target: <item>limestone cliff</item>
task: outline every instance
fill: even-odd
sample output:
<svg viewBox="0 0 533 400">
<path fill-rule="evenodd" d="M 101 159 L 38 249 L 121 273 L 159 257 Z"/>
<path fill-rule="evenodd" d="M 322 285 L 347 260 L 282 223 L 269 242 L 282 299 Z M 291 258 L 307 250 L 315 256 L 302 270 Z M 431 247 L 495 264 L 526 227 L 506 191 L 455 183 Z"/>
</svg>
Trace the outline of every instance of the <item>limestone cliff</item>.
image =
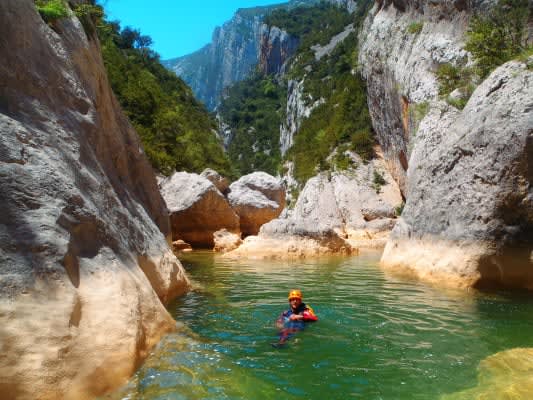
<svg viewBox="0 0 533 400">
<path fill-rule="evenodd" d="M 317 4 L 321 0 L 292 0 L 288 2 L 271 6 L 257 7 L 238 10 L 230 21 L 215 29 L 210 43 L 201 49 L 191 54 L 165 61 L 164 65 L 183 79 L 193 90 L 197 98 L 205 104 L 209 110 L 213 110 L 218 106 L 224 88 L 249 76 L 258 64 L 270 72 L 280 72 L 285 61 L 298 44 L 285 33 L 274 27 L 268 27 L 262 22 L 265 15 L 277 8 L 285 8 L 290 9 L 296 7 Z M 351 10 L 355 9 L 356 3 L 351 0 L 327 0 L 330 2 Z"/>
<path fill-rule="evenodd" d="M 136 134 L 123 114 L 109 87 L 97 39 L 86 32 L 76 17 L 72 15 L 47 26 L 36 10 L 34 0 L 3 0 L 0 4 L 0 199 L 3 208 L 0 217 L 0 399 L 78 399 L 93 398 L 121 384 L 135 369 L 162 334 L 174 328 L 174 322 L 162 304 L 187 289 L 188 283 L 180 264 L 169 248 L 165 236 L 169 234 L 169 222 L 166 208 L 157 188 L 156 180 Z"/>
<path fill-rule="evenodd" d="M 470 66 L 472 62 L 470 55 L 464 49 L 464 35 L 473 14 L 489 6 L 487 1 L 466 1 L 377 1 L 368 16 L 361 37 L 359 61 L 368 86 L 368 101 L 374 127 L 391 171 L 407 199 L 402 217 L 393 230 L 382 259 L 384 266 L 442 284 L 457 286 L 483 286 L 488 285 L 533 288 L 532 267 L 533 234 L 531 170 L 533 119 L 533 84 L 531 68 L 522 62 L 511 62 L 499 68 L 478 86 L 463 110 L 459 110 L 440 100 L 436 71 L 440 65 Z"/>
<path fill-rule="evenodd" d="M 263 7 L 259 7 L 256 13 L 248 13 L 244 10 L 239 10 L 230 21 L 215 29 L 211 43 L 194 53 L 176 59 L 165 61 L 165 65 L 183 79 L 193 90 L 196 97 L 205 104 L 207 108 L 211 110 L 215 109 L 224 88 L 235 82 L 242 80 L 249 75 L 253 69 L 257 65 L 263 26 L 262 21 Z"/>
<path fill-rule="evenodd" d="M 405 195 L 406 185 L 406 174 L 408 166 L 410 138 L 415 134 L 417 125 L 416 110 L 429 100 L 438 98 L 438 85 L 434 74 L 438 66 L 445 63 L 456 65 L 468 63 L 468 53 L 463 50 L 465 32 L 472 13 L 473 2 L 446 0 L 438 3 L 427 1 L 385 1 L 381 0 L 376 2 L 366 19 L 360 38 L 359 64 L 367 82 L 368 102 L 374 128 L 379 142 L 383 149 L 389 168 Z"/>
<path fill-rule="evenodd" d="M 497 286 L 533 288 L 533 71 L 520 62 L 510 62 L 497 69 L 475 91 L 466 106 L 461 112 L 444 103 L 434 104 L 429 114 L 422 122 L 416 136 L 407 176 L 407 202 L 401 219 L 395 227 L 385 249 L 382 262 L 387 267 L 409 272 L 426 280 L 457 286 Z"/>
</svg>

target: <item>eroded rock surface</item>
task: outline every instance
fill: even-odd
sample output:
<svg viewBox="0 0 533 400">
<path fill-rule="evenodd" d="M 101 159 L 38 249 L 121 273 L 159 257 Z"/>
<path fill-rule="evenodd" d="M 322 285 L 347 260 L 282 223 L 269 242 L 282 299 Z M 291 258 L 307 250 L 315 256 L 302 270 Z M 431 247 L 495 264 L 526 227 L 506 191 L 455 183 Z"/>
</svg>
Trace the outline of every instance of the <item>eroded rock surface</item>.
<svg viewBox="0 0 533 400">
<path fill-rule="evenodd" d="M 438 98 L 438 83 L 434 73 L 440 65 L 448 63 L 454 65 L 467 65 L 470 61 L 467 53 L 464 49 L 464 34 L 473 11 L 472 6 L 479 7 L 488 1 L 481 0 L 475 3 L 446 0 L 437 2 L 408 0 L 404 1 L 376 1 L 367 17 L 360 38 L 359 63 L 362 67 L 362 73 L 367 82 L 368 100 L 369 109 L 376 135 L 383 150 L 388 167 L 404 194 L 407 186 L 406 177 L 410 155 L 410 141 L 417 129 L 421 110 L 426 107 L 426 102 Z"/>
<path fill-rule="evenodd" d="M 164 236 L 170 233 L 168 215 L 151 168 L 145 157 L 138 137 L 122 112 L 110 89 L 96 38 L 87 36 L 80 22 L 73 16 L 54 23 L 53 29 L 44 22 L 36 10 L 34 0 L 3 0 L 0 4 L 0 200 L 2 206 L 0 218 L 0 399 L 89 399 L 115 388 L 127 379 L 163 334 L 174 328 L 175 323 L 162 304 L 188 289 L 188 281 L 179 262 L 172 253 Z"/>
<path fill-rule="evenodd" d="M 214 246 L 213 250 L 217 252 L 221 252 L 225 253 L 234 250 L 242 244 L 242 240 L 239 234 L 237 234 L 230 232 L 226 229 L 222 229 L 215 232 L 213 236 L 214 236 Z"/>
<path fill-rule="evenodd" d="M 227 194 L 229 187 L 229 180 L 221 175 L 216 171 L 207 167 L 200 175 L 208 180 L 215 185 L 216 188 L 223 194 Z"/>
<path fill-rule="evenodd" d="M 245 256 L 255 258 L 292 258 L 307 257 L 328 254 L 356 254 L 358 247 L 382 247 L 395 221 L 395 213 L 402 200 L 398 186 L 386 170 L 384 161 L 378 158 L 365 165 L 357 156 L 352 154 L 355 162 L 362 162 L 354 169 L 341 173 L 335 173 L 330 176 L 324 174 L 311 178 L 307 183 L 299 197 L 294 209 L 283 218 L 276 219 L 262 226 L 259 235 L 246 238 L 242 246 L 230 253 L 227 257 Z M 378 187 L 374 181 L 374 172 L 378 173 L 386 181 Z"/>
<path fill-rule="evenodd" d="M 457 286 L 481 286 L 488 285 L 533 288 L 533 72 L 520 62 L 510 62 L 498 68 L 477 88 L 462 112 L 442 103 L 435 104 L 421 124 L 417 134 L 408 175 L 408 195 L 402 218 L 393 230 L 382 259 L 384 266 L 411 273 L 424 279 Z"/>
<path fill-rule="evenodd" d="M 261 226 L 266 223 L 279 216 L 285 205 L 285 190 L 280 180 L 264 172 L 255 172 L 244 176 L 230 185 L 230 190 L 228 197 L 231 206 L 240 217 L 240 229 L 244 235 L 254 235 L 258 233 Z"/>
<path fill-rule="evenodd" d="M 212 248 L 214 244 L 213 233 L 225 227 L 230 232 L 239 234 L 239 217 L 231 207 L 227 200 L 211 181 L 199 175 L 185 172 L 177 172 L 161 183 L 161 192 L 165 200 L 170 212 L 172 235 L 173 240 L 181 239 L 195 247 L 203 247 Z"/>
</svg>

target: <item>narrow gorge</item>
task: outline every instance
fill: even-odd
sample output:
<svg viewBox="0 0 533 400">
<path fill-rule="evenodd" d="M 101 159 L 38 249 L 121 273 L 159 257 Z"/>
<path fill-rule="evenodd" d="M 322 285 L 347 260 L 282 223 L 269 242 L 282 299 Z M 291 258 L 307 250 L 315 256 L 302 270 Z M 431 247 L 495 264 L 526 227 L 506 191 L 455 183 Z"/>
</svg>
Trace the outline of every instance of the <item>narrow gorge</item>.
<svg viewBox="0 0 533 400">
<path fill-rule="evenodd" d="M 189 55 L 164 61 L 152 48 L 152 38 L 105 15 L 106 3 L 90 0 L 1 0 L 0 5 L 0 202 L 0 399 L 149 399 L 358 398 L 397 400 L 529 399 L 532 386 L 533 238 L 533 3 L 529 0 L 360 0 L 299 0 L 240 9 L 213 34 L 211 43 Z M 274 320 L 285 305 L 287 290 L 301 288 L 319 315 L 319 322 L 292 336 L 287 347 L 273 349 Z"/>
</svg>

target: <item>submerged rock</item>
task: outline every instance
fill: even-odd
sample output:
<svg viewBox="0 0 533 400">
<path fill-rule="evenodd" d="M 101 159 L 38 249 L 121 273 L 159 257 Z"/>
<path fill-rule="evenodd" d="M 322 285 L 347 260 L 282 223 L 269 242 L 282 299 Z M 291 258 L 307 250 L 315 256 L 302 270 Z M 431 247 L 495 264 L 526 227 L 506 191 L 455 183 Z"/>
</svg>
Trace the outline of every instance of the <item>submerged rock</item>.
<svg viewBox="0 0 533 400">
<path fill-rule="evenodd" d="M 244 176 L 230 185 L 230 190 L 228 197 L 231 206 L 240 217 L 240 229 L 244 235 L 254 235 L 258 233 L 261 226 L 267 222 L 279 216 L 285 205 L 285 190 L 280 180 L 264 172 L 255 172 Z"/>
<path fill-rule="evenodd" d="M 452 394 L 442 396 L 439 400 L 501 399 L 524 400 L 529 400 L 533 391 L 533 348 L 516 348 L 494 354 L 488 357 L 481 362 L 478 368 L 478 386 L 474 388 Z"/>
<path fill-rule="evenodd" d="M 223 228 L 233 233 L 240 234 L 239 225 L 239 216 L 235 213 L 226 199 L 214 185 L 207 179 L 199 175 L 185 172 L 177 172 L 161 183 L 161 192 L 169 208 L 173 241 L 181 239 L 189 243 L 194 247 L 205 247 L 212 248 L 214 244 L 213 233 Z"/>
<path fill-rule="evenodd" d="M 499 286 L 533 288 L 533 72 L 523 63 L 514 61 L 499 67 L 477 88 L 462 112 L 441 103 L 432 109 L 418 131 L 408 174 L 408 196 L 402 218 L 393 231 L 382 258 L 382 265 L 396 270 L 408 272 L 427 280 L 457 286 Z"/>
<path fill-rule="evenodd" d="M 2 0 L 0 4 L 0 132 L 0 200 L 2 207 L 0 220 L 0 399 L 81 399 L 94 398 L 122 384 L 132 374 L 161 336 L 175 327 L 175 322 L 162 304 L 188 289 L 188 281 L 179 262 L 172 253 L 165 236 L 170 234 L 168 214 L 138 137 L 120 108 L 109 86 L 97 39 L 92 35 L 87 36 L 80 22 L 73 15 L 53 23 L 54 30 L 40 18 L 33 0 Z"/>
</svg>

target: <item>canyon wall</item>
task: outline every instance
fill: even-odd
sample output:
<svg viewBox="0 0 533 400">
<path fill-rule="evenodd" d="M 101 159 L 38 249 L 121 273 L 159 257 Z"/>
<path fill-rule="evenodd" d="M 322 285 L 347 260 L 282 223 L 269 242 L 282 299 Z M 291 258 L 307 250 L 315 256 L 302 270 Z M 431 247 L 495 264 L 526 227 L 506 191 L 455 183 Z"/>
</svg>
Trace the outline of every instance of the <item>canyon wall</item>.
<svg viewBox="0 0 533 400">
<path fill-rule="evenodd" d="M 451 286 L 494 286 L 533 288 L 533 191 L 532 186 L 533 100 L 532 59 L 511 62 L 500 67 L 478 86 L 462 110 L 441 99 L 436 74 L 438 67 L 445 64 L 461 67 L 472 66 L 471 55 L 464 50 L 465 33 L 473 13 L 486 10 L 490 1 L 377 1 L 368 15 L 360 39 L 359 64 L 368 84 L 368 102 L 377 138 L 383 149 L 388 166 L 406 198 L 405 208 L 388 241 L 382 260 L 385 267 L 430 281 Z"/>
<path fill-rule="evenodd" d="M 0 397 L 7 399 L 78 399 L 93 398 L 115 388 L 128 378 L 163 334 L 175 328 L 175 323 L 162 304 L 188 289 L 189 283 L 180 264 L 168 247 L 169 221 L 165 204 L 159 193 L 153 171 L 144 154 L 139 138 L 122 112 L 109 86 L 98 43 L 90 24 L 85 29 L 74 15 L 46 24 L 37 11 L 33 0 L 5 0 L 0 3 L 0 200 L 3 208 L 0 219 Z"/>
</svg>

